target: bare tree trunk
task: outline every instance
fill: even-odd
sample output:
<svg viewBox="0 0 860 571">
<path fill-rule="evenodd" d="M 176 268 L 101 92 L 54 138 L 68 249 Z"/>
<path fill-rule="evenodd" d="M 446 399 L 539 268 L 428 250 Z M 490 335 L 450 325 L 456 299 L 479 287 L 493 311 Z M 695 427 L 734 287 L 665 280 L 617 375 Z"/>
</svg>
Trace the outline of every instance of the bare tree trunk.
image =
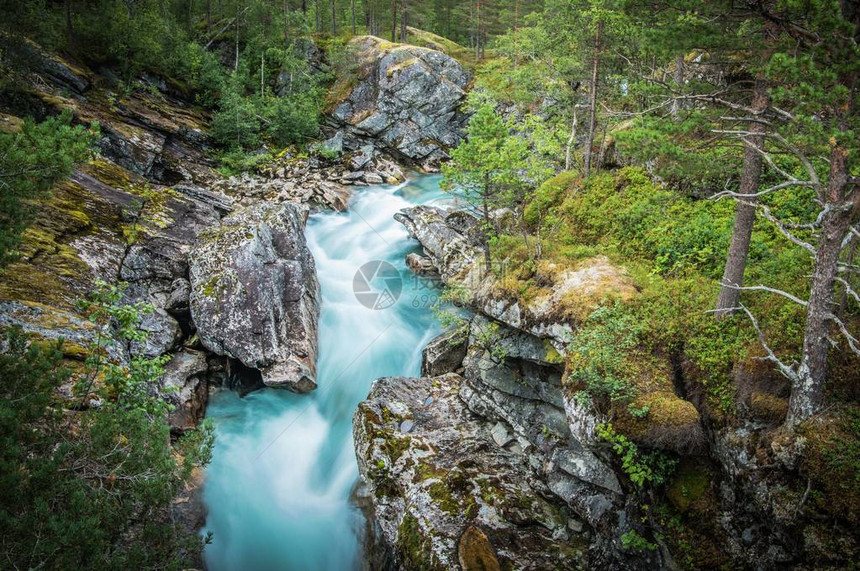
<svg viewBox="0 0 860 571">
<path fill-rule="evenodd" d="M 848 288 L 844 288 L 837 313 L 837 317 L 842 318 L 848 303 L 849 295 Z M 857 241 L 858 243 L 857 236 L 853 235 L 849 246 L 849 250 L 846 261 L 846 265 L 852 265 L 856 251 Z M 845 279 L 850 280 L 850 275 L 846 275 Z"/>
<path fill-rule="evenodd" d="M 566 144 L 565 161 L 565 170 L 570 170 L 572 165 L 572 150 L 576 139 L 578 119 L 576 107 L 574 105 L 571 127 L 571 132 Z"/>
<path fill-rule="evenodd" d="M 815 258 L 810 294 L 807 309 L 802 358 L 790 397 L 787 424 L 792 427 L 809 418 L 821 409 L 823 404 L 823 392 L 827 371 L 827 361 L 829 345 L 828 334 L 833 317 L 833 309 L 835 276 L 843 242 L 852 222 L 860 209 L 860 188 L 850 182 L 847 164 L 847 150 L 839 146 L 834 146 L 830 156 L 830 169 L 825 208 L 827 212 L 823 220 Z"/>
<path fill-rule="evenodd" d="M 677 54 L 674 73 L 674 84 L 680 89 L 684 82 L 684 67 L 685 63 L 683 54 Z M 671 113 L 673 117 L 677 115 L 681 107 L 681 99 L 677 97 L 672 101 Z"/>
<path fill-rule="evenodd" d="M 351 0 L 351 6 L 352 28 L 352 34 L 356 36 L 356 9 L 355 0 Z"/>
<path fill-rule="evenodd" d="M 73 52 L 74 48 L 74 34 L 72 20 L 72 11 L 71 6 L 72 0 L 65 0 L 65 8 L 66 30 L 67 48 L 69 52 Z"/>
<path fill-rule="evenodd" d="M 302 0 L 301 7 L 302 12 L 305 14 L 307 13 L 307 0 Z"/>
<path fill-rule="evenodd" d="M 265 95 L 264 87 L 265 67 L 265 52 L 261 52 L 261 90 L 260 94 L 261 98 Z"/>
<path fill-rule="evenodd" d="M 317 0 L 314 2 L 315 12 L 315 18 L 316 28 L 317 32 L 320 32 L 322 28 L 321 14 L 320 9 L 320 4 L 321 0 Z"/>
<path fill-rule="evenodd" d="M 236 30 L 235 53 L 234 72 L 238 71 L 239 59 L 239 46 L 240 30 L 240 26 L 239 17 L 240 13 L 237 12 L 236 21 Z"/>
<path fill-rule="evenodd" d="M 481 21 L 481 0 L 477 0 L 476 7 L 475 39 L 475 48 L 476 52 L 475 57 L 476 61 L 480 61 L 481 57 L 481 32 L 482 28 Z"/>
<path fill-rule="evenodd" d="M 596 109 L 598 89 L 598 83 L 603 22 L 598 22 L 594 39 L 594 50 L 592 66 L 591 85 L 591 89 L 589 105 L 589 119 L 584 161 L 584 173 L 587 178 L 591 172 L 592 154 L 592 149 L 596 128 Z"/>
<path fill-rule="evenodd" d="M 751 197 L 737 202 L 733 232 L 722 280 L 723 285 L 716 304 L 716 317 L 724 316 L 731 312 L 723 311 L 738 307 L 740 298 L 740 290 L 736 287 L 742 285 L 752 232 L 756 216 L 756 208 Z M 760 122 L 752 122 L 750 129 L 749 144 L 745 146 L 743 168 L 739 193 L 747 195 L 756 193 L 759 187 L 763 161 L 762 154 L 766 128 L 765 124 Z M 763 113 L 770 103 L 767 91 L 767 83 L 763 75 L 759 74 L 756 79 L 752 107 L 755 113 Z"/>
<path fill-rule="evenodd" d="M 487 273 L 491 270 L 490 234 L 491 224 L 491 220 L 489 214 L 489 208 L 488 204 L 490 188 L 489 175 L 484 173 L 484 193 L 482 199 L 482 212 L 484 227 L 482 234 L 483 237 L 482 242 Z"/>
<path fill-rule="evenodd" d="M 401 43 L 407 43 L 407 27 L 408 23 L 407 2 L 406 0 L 401 0 L 400 10 L 401 12 L 401 28 L 400 39 Z"/>
<path fill-rule="evenodd" d="M 392 20 L 391 41 L 396 43 L 397 39 L 396 33 L 397 27 L 397 14 L 398 0 L 392 0 Z"/>
<path fill-rule="evenodd" d="M 331 0 L 330 4 L 331 10 L 332 35 L 334 36 L 337 34 L 336 13 L 335 0 Z"/>
</svg>

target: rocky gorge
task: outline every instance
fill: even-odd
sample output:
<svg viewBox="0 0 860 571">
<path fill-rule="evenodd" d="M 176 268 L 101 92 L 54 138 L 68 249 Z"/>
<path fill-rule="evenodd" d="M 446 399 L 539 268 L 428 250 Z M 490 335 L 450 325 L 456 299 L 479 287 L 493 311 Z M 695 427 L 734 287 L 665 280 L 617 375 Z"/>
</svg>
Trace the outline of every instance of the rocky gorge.
<svg viewBox="0 0 860 571">
<path fill-rule="evenodd" d="M 393 215 L 413 239 L 404 265 L 454 290 L 468 317 L 424 346 L 424 335 L 435 326 L 422 321 L 412 328 L 423 349 L 420 376 L 387 375 L 377 379 L 353 415 L 347 397 L 331 407 L 353 417 L 351 427 L 360 481 L 351 498 L 367 516 L 363 558 L 372 569 L 677 569 L 690 551 L 713 567 L 775 568 L 828 560 L 830 552 L 857 553 L 852 533 L 839 527 L 840 546 L 831 546 L 826 525 L 799 513 L 808 496 L 794 496 L 803 442 L 763 436 L 773 426 L 760 417 L 732 424 L 721 420 L 693 390 L 695 373 L 678 355 L 647 355 L 648 385 L 634 404 L 649 409 L 647 421 L 630 414 L 622 417 L 629 442 L 670 455 L 679 467 L 667 483 L 663 512 L 648 511 L 655 494 L 635 482 L 624 457 L 602 431 L 607 417 L 576 398 L 568 346 L 582 319 L 607 297 L 629 301 L 642 293 L 626 268 L 599 254 L 570 267 L 550 267 L 551 279 L 529 298 L 512 291 L 482 259 L 480 220 L 454 207 L 412 204 Z M 109 357 L 121 364 L 139 355 L 166 356 L 165 373 L 153 390 L 173 405 L 169 421 L 174 436 L 198 426 L 216 390 L 233 389 L 243 395 L 265 387 L 286 389 L 311 402 L 358 367 L 353 360 L 324 377 L 317 366 L 321 353 L 339 351 L 320 336 L 324 292 L 307 227 L 311 213 L 349 211 L 351 197 L 369 186 L 402 184 L 411 168 L 435 173 L 460 141 L 469 116 L 463 106 L 473 77 L 458 61 L 436 50 L 360 36 L 350 42 L 359 68 L 355 76 L 337 79 L 340 96 L 326 118 L 325 137 L 310 154 L 288 149 L 252 174 L 223 176 L 209 155 L 208 117 L 165 82 L 144 75 L 130 94 L 121 94 L 108 76 L 32 48 L 38 63 L 27 97 L 3 108 L 0 124 L 11 129 L 27 111 L 45 117 L 70 108 L 79 122 L 100 122 L 99 155 L 57 186 L 22 240 L 21 257 L 0 276 L 0 327 L 20 326 L 32 339 L 65 339 L 65 360 L 80 363 L 101 332 L 75 306 L 99 282 L 124 282 L 123 301 L 149 303 L 155 308 L 139 326 L 149 334 L 144 343 L 117 343 Z M 176 516 L 197 530 L 205 521 L 198 488 L 190 488 L 176 499 Z M 511 211 L 492 212 L 494 224 L 510 224 Z M 376 202 L 355 216 L 387 212 Z M 303 424 L 307 404 L 284 428 Z M 390 251 L 396 246 L 362 218 Z M 675 530 L 675 538 L 653 533 L 655 528 Z"/>
</svg>

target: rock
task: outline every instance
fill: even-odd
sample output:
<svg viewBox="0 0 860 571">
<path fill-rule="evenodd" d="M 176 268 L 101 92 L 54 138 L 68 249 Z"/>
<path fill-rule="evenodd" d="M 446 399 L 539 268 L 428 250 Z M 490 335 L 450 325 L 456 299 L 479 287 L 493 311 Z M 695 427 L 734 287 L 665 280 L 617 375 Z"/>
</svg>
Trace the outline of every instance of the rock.
<svg viewBox="0 0 860 571">
<path fill-rule="evenodd" d="M 352 153 L 349 159 L 349 166 L 355 171 L 359 171 L 369 164 L 373 160 L 375 153 L 375 149 L 373 145 L 362 145 L 356 152 Z"/>
<path fill-rule="evenodd" d="M 436 273 L 436 270 L 430 258 L 413 252 L 407 255 L 406 260 L 407 267 L 415 273 L 421 275 Z"/>
<path fill-rule="evenodd" d="M 344 175 L 343 179 L 351 181 L 359 179 L 365 177 L 366 173 L 362 171 L 357 171 L 355 172 L 350 172 Z"/>
<path fill-rule="evenodd" d="M 366 173 L 363 177 L 364 182 L 373 185 L 380 185 L 385 182 L 383 178 L 379 174 L 373 173 Z"/>
<path fill-rule="evenodd" d="M 185 184 L 175 185 L 174 190 L 182 194 L 199 202 L 205 203 L 211 206 L 221 215 L 225 215 L 232 211 L 234 207 L 234 203 L 232 199 L 222 194 L 208 190 L 192 185 Z"/>
<path fill-rule="evenodd" d="M 165 310 L 183 312 L 189 310 L 189 300 L 191 289 L 190 283 L 184 278 L 177 278 L 171 283 L 170 292 L 165 304 Z"/>
<path fill-rule="evenodd" d="M 517 298 L 498 295 L 495 275 L 484 268 L 483 255 L 476 241 L 477 219 L 466 213 L 429 206 L 417 206 L 402 210 L 395 216 L 420 243 L 445 282 L 453 280 L 467 288 L 473 305 L 485 314 L 512 327 L 551 341 L 557 350 L 564 350 L 573 331 L 568 314 L 570 304 L 576 301 L 578 310 L 587 315 L 600 299 L 611 293 L 621 299 L 628 299 L 638 294 L 633 282 L 622 268 L 614 265 L 605 257 L 597 256 L 580 264 L 576 269 L 559 271 L 554 283 L 525 305 Z"/>
<path fill-rule="evenodd" d="M 496 555 L 490 542 L 485 533 L 475 526 L 469 526 L 463 533 L 459 541 L 458 550 L 458 557 L 460 565 L 464 571 L 500 571 L 500 566 Z"/>
<path fill-rule="evenodd" d="M 168 418 L 172 430 L 180 432 L 195 428 L 204 415 L 208 397 L 208 391 L 206 377 L 208 366 L 205 352 L 188 349 L 183 349 L 176 352 L 165 366 L 161 385 L 164 396 L 174 407 Z"/>
<path fill-rule="evenodd" d="M 467 349 L 467 335 L 457 329 L 453 329 L 438 336 L 429 342 L 423 351 L 421 372 L 422 376 L 436 376 L 457 371 L 462 365 Z"/>
<path fill-rule="evenodd" d="M 203 346 L 215 353 L 237 359 L 246 366 L 259 370 L 266 385 L 304 392 L 316 389 L 317 324 L 319 313 L 319 291 L 313 259 L 306 245 L 303 231 L 308 212 L 306 208 L 292 203 L 273 204 L 265 203 L 243 209 L 223 219 L 220 227 L 206 234 L 188 256 L 192 291 L 190 298 L 191 313 Z"/>
<path fill-rule="evenodd" d="M 344 144 L 344 136 L 343 131 L 338 131 L 335 135 L 321 143 L 319 147 L 323 152 L 339 154 L 343 152 Z"/>
<path fill-rule="evenodd" d="M 493 439 L 496 444 L 502 448 L 515 439 L 511 435 L 506 425 L 502 422 L 497 422 L 492 428 L 490 432 Z"/>
<path fill-rule="evenodd" d="M 158 308 L 151 313 L 143 316 L 138 326 L 140 330 L 146 332 L 147 336 L 145 342 L 134 342 L 131 346 L 132 353 L 136 353 L 151 358 L 167 353 L 177 345 L 181 338 L 181 332 L 178 322 L 162 308 Z"/>
<path fill-rule="evenodd" d="M 461 131 L 467 120 L 467 115 L 460 110 L 471 76 L 456 60 L 438 51 L 409 45 L 393 45 L 370 35 L 353 39 L 349 45 L 361 63 L 358 82 L 344 100 L 336 106 L 331 118 L 345 133 L 345 145 L 350 148 L 359 148 L 369 144 L 393 156 L 432 167 L 447 158 L 447 149 L 454 147 L 462 137 Z"/>
<path fill-rule="evenodd" d="M 533 570 L 582 568 L 584 561 L 584 548 L 556 531 L 567 527 L 567 510 L 532 473 L 523 457 L 494 445 L 482 421 L 473 415 L 456 395 L 464 379 L 452 374 L 418 379 L 385 378 L 375 381 L 367 400 L 360 404 L 354 418 L 353 427 L 360 475 L 369 492 L 369 510 L 377 538 L 369 553 L 371 560 L 380 560 L 379 553 L 391 554 L 394 568 L 419 568 L 431 560 L 438 569 L 491 569 L 508 568 Z M 388 419 L 401 423 L 407 420 L 415 423 L 408 434 L 401 433 Z"/>
</svg>

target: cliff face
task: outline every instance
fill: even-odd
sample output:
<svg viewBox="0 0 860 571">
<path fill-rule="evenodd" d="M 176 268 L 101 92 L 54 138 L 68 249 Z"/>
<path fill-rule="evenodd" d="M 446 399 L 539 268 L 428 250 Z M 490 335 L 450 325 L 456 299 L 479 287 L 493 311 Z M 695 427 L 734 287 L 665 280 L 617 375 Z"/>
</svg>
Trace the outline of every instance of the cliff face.
<svg viewBox="0 0 860 571">
<path fill-rule="evenodd" d="M 126 96 L 106 77 L 31 48 L 36 64 L 18 100 L 4 102 L 6 124 L 15 124 L 15 113 L 35 113 L 38 118 L 70 108 L 81 122 L 99 122 L 98 156 L 56 187 L 23 237 L 22 257 L 0 276 L 0 326 L 19 325 L 34 338 L 66 338 L 66 357 L 71 360 L 83 359 L 97 332 L 76 310 L 75 302 L 89 294 L 97 281 L 126 283 L 124 302 L 148 302 L 156 308 L 140 325 L 150 334 L 146 342 L 114 350 L 111 359 L 122 363 L 137 354 L 171 356 L 158 390 L 176 406 L 170 420 L 175 432 L 194 427 L 204 414 L 210 385 L 259 385 L 260 381 L 297 390 L 312 389 L 317 339 L 318 291 L 313 260 L 303 238 L 307 208 L 289 200 L 299 194 L 275 190 L 249 198 L 242 194 L 226 195 L 237 187 L 217 172 L 208 157 L 207 117 L 163 83 L 144 76 Z M 245 294 L 230 297 L 230 315 L 205 300 L 226 281 Z M 301 197 L 316 204 L 342 200 L 340 195 L 306 191 Z M 227 331 L 245 344 L 245 352 L 212 340 Z M 265 217 L 252 204 L 267 198 L 274 199 Z M 242 314 L 256 319 L 230 319 L 230 328 L 220 327 L 221 320 Z M 253 333 L 262 328 L 276 332 L 268 339 Z M 268 274 L 254 270 L 254 263 L 271 270 Z M 229 246 L 224 244 L 227 236 L 238 236 Z"/>
<path fill-rule="evenodd" d="M 541 294 L 524 300 L 500 287 L 492 272 L 487 272 L 473 232 L 475 225 L 465 213 L 430 207 L 413 207 L 396 216 L 422 244 L 425 256 L 411 254 L 413 267 L 435 267 L 444 281 L 461 292 L 460 298 L 476 311 L 466 330 L 447 333 L 427 346 L 421 379 L 380 379 L 355 416 L 354 427 L 362 479 L 369 491 L 372 514 L 379 527 L 376 549 L 409 569 L 416 549 L 426 558 L 453 562 L 476 527 L 487 551 L 504 566 L 516 550 L 521 568 L 540 568 L 543 550 L 576 549 L 590 566 L 616 568 L 737 567 L 776 568 L 840 560 L 856 550 L 853 532 L 838 526 L 839 545 L 823 542 L 819 519 L 800 510 L 808 498 L 809 483 L 804 479 L 797 494 L 798 467 L 816 461 L 808 441 L 811 434 L 783 434 L 758 421 L 719 422 L 693 395 L 688 401 L 683 376 L 695 373 L 669 364 L 652 369 L 646 396 L 652 405 L 647 418 L 625 427 L 628 440 L 666 453 L 679 463 L 658 496 L 635 482 L 635 460 L 597 434 L 596 427 L 609 419 L 593 408 L 579 403 L 567 378 L 569 366 L 565 351 L 578 322 L 570 313 L 573 305 L 592 308 L 607 291 L 618 297 L 638 295 L 623 269 L 597 257 L 558 277 Z M 471 484 L 459 492 L 451 468 L 461 464 L 483 466 L 483 476 L 493 481 L 518 481 L 523 470 L 530 474 L 528 495 L 552 506 L 568 526 L 542 521 L 531 528 L 552 545 L 518 544 L 506 533 L 520 524 L 504 516 L 495 517 L 496 504 L 474 498 L 477 508 L 468 511 Z M 431 406 L 456 411 L 451 429 L 462 437 L 439 438 L 431 447 L 413 441 L 410 430 L 422 434 L 433 427 Z M 458 501 L 455 519 L 434 509 L 424 509 L 428 492 L 452 495 Z M 414 472 L 422 465 L 433 466 L 429 478 Z M 857 507 L 848 496 L 844 507 L 850 514 Z M 650 542 L 636 544 L 631 538 L 649 537 Z M 493 568 L 469 565 L 460 560 L 463 569 Z M 655 532 L 668 529 L 672 538 Z"/>
<path fill-rule="evenodd" d="M 333 140 L 347 150 L 366 155 L 381 152 L 428 169 L 435 169 L 447 156 L 447 150 L 458 144 L 467 116 L 459 109 L 465 100 L 467 86 L 471 80 L 470 74 L 454 59 L 440 52 L 416 46 L 393 44 L 372 36 L 353 39 L 350 46 L 359 61 L 358 77 L 342 101 L 337 104 L 331 114 L 331 123 L 338 130 Z"/>
</svg>

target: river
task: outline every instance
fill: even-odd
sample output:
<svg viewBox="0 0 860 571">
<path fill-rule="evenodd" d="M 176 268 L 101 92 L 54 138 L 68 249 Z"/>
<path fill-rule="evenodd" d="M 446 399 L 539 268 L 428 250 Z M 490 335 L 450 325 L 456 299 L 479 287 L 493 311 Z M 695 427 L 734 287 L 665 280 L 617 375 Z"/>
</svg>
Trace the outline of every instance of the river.
<svg viewBox="0 0 860 571">
<path fill-rule="evenodd" d="M 432 285 L 415 277 L 405 266 L 404 257 L 419 246 L 392 217 L 402 207 L 445 200 L 437 176 L 422 176 L 403 185 L 357 188 L 347 213 L 323 212 L 311 216 L 305 235 L 316 262 L 322 297 L 319 333 L 318 389 L 311 394 L 299 395 L 276 389 L 259 390 L 241 398 L 234 391 L 220 390 L 211 397 L 206 415 L 215 422 L 216 440 L 211 464 L 207 467 L 204 494 L 208 515 L 204 532 L 212 532 L 212 541 L 203 554 L 210 570 L 344 570 L 361 568 L 362 556 L 359 538 L 364 524 L 360 513 L 349 501 L 358 476 L 351 430 L 352 415 L 358 403 L 365 398 L 374 379 L 384 376 L 417 376 L 420 371 L 421 349 L 440 329 L 429 304 L 436 292 Z M 369 278 L 376 270 L 369 292 L 357 300 L 354 290 L 363 280 L 355 276 L 360 267 Z M 374 297 L 386 282 L 393 297 L 397 294 L 398 275 L 402 287 L 395 304 L 390 296 Z"/>
</svg>

